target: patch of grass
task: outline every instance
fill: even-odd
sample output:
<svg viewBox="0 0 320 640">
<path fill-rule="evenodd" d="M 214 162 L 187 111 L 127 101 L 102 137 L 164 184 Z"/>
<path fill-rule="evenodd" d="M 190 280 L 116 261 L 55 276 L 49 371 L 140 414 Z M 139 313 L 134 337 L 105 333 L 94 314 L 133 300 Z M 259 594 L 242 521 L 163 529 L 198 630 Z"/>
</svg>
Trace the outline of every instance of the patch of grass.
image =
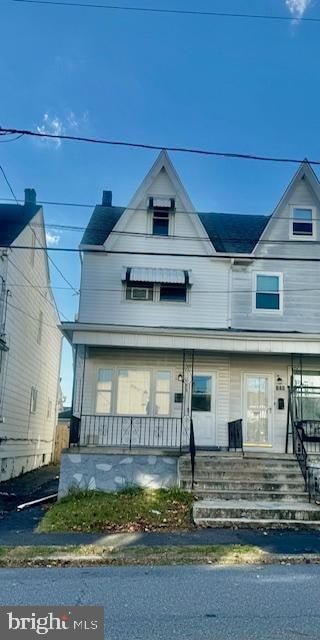
<svg viewBox="0 0 320 640">
<path fill-rule="evenodd" d="M 129 547 L 117 548 L 89 545 L 87 546 L 49 547 L 28 547 L 2 548 L 0 552 L 0 567 L 43 566 L 85 566 L 100 565 L 104 566 L 113 565 L 139 565 L 143 566 L 197 564 L 214 564 L 225 565 L 262 563 L 269 556 L 257 547 L 234 545 L 194 546 Z"/>
<path fill-rule="evenodd" d="M 176 488 L 168 489 L 146 489 L 131 487 L 118 492 L 108 493 L 97 491 L 74 491 L 47 511 L 38 528 L 38 532 L 124 532 L 176 530 L 187 530 L 193 527 L 191 510 L 194 497 L 189 493 Z"/>
</svg>

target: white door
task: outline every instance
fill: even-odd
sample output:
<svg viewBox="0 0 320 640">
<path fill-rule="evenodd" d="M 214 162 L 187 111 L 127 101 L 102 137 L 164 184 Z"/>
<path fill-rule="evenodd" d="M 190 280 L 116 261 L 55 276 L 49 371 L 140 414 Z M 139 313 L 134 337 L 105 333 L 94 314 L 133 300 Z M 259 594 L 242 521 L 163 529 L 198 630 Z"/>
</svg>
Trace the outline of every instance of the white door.
<svg viewBox="0 0 320 640">
<path fill-rule="evenodd" d="M 215 376 L 211 373 L 195 373 L 193 377 L 192 394 L 192 410 L 196 447 L 211 447 L 216 444 L 215 405 Z"/>
<path fill-rule="evenodd" d="M 244 441 L 245 445 L 258 447 L 271 446 L 272 444 L 272 376 L 263 374 L 246 374 L 244 381 Z"/>
</svg>

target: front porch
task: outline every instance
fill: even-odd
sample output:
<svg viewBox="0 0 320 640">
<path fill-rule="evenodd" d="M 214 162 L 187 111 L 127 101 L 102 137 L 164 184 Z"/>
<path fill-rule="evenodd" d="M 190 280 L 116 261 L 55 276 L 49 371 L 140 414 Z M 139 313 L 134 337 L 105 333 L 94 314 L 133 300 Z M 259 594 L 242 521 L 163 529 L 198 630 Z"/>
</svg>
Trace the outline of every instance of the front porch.
<svg viewBox="0 0 320 640">
<path fill-rule="evenodd" d="M 184 451 L 189 445 L 191 417 L 193 422 L 196 450 L 217 450 L 226 451 L 230 446 L 229 424 L 242 420 L 244 451 L 284 453 L 292 447 L 292 437 L 288 438 L 288 388 L 293 378 L 298 375 L 293 365 L 291 356 L 286 355 L 246 354 L 214 352 L 119 348 L 80 347 L 78 352 L 77 373 L 71 433 L 71 445 L 92 447 L 167 448 L 178 451 Z M 303 363 L 306 378 L 313 379 L 320 367 L 320 358 L 306 356 Z"/>
</svg>

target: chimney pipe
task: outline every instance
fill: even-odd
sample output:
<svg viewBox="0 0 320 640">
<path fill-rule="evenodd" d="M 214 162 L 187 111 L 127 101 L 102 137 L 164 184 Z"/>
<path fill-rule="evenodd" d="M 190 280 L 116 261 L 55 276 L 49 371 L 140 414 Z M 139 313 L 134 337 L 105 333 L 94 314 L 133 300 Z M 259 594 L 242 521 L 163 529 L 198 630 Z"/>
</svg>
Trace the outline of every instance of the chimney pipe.
<svg viewBox="0 0 320 640">
<path fill-rule="evenodd" d="M 103 190 L 102 201 L 102 205 L 107 207 L 111 207 L 112 205 L 112 191 L 107 190 Z"/>
<path fill-rule="evenodd" d="M 31 204 L 35 205 L 36 203 L 36 193 L 35 189 L 31 188 L 26 188 L 25 191 L 25 204 Z"/>
</svg>

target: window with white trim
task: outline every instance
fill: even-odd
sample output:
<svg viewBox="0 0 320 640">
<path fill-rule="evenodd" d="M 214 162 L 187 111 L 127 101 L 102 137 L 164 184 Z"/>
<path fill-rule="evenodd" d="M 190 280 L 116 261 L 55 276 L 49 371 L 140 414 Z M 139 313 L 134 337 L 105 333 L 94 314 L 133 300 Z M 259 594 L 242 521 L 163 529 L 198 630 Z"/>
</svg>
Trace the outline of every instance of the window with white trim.
<svg viewBox="0 0 320 640">
<path fill-rule="evenodd" d="M 112 383 L 113 375 L 112 369 L 100 368 L 98 371 L 97 387 L 96 400 L 96 413 L 103 414 L 111 414 L 112 387 Z"/>
<path fill-rule="evenodd" d="M 152 235 L 157 236 L 169 236 L 171 228 L 172 215 L 175 209 L 175 200 L 171 198 L 157 197 L 149 197 L 149 209 L 152 214 Z"/>
<path fill-rule="evenodd" d="M 282 274 L 266 273 L 256 273 L 254 283 L 254 292 L 253 307 L 254 311 L 261 312 L 263 311 L 268 312 L 281 312 L 283 303 L 282 297 L 283 295 L 282 278 Z"/>
<path fill-rule="evenodd" d="M 171 377 L 169 371 L 157 371 L 155 374 L 155 415 L 165 416 L 170 414 L 170 387 Z"/>
<path fill-rule="evenodd" d="M 52 404 L 52 400 L 48 399 L 47 410 L 47 419 L 50 419 L 52 416 L 52 409 L 53 405 Z"/>
<path fill-rule="evenodd" d="M 298 207 L 292 206 L 292 224 L 291 233 L 292 237 L 306 237 L 310 238 L 314 237 L 314 212 L 313 208 L 309 207 Z"/>
<path fill-rule="evenodd" d="M 150 415 L 151 372 L 147 370 L 122 369 L 118 371 L 117 409 L 117 413 L 120 415 Z"/>
<path fill-rule="evenodd" d="M 37 407 L 37 394 L 38 392 L 36 388 L 32 386 L 31 388 L 30 405 L 30 413 L 36 413 Z"/>
<path fill-rule="evenodd" d="M 31 241 L 30 258 L 30 262 L 32 267 L 34 266 L 35 260 L 35 253 L 36 239 L 34 230 L 31 227 Z"/>
<path fill-rule="evenodd" d="M 40 346 L 42 340 L 43 326 L 43 313 L 41 310 L 39 313 L 38 325 L 37 338 L 37 342 Z"/>
</svg>

